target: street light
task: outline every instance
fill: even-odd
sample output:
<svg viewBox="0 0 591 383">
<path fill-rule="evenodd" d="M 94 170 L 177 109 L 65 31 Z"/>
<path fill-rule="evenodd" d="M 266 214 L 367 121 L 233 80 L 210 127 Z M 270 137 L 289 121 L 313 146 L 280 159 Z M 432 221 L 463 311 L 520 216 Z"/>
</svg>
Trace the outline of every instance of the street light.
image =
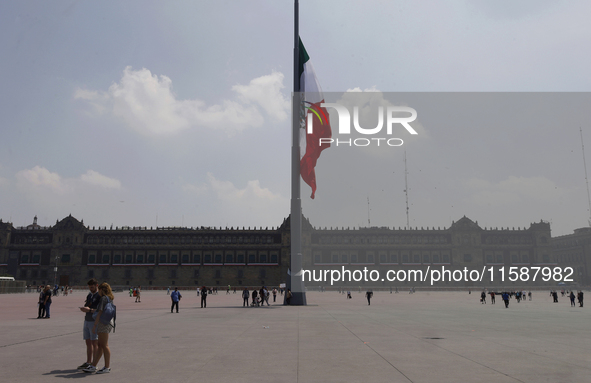
<svg viewBox="0 0 591 383">
<path fill-rule="evenodd" d="M 58 266 L 57 268 L 59 256 L 56 256 L 55 261 L 56 263 L 54 269 L 54 288 L 57 283 L 57 276 Z"/>
</svg>

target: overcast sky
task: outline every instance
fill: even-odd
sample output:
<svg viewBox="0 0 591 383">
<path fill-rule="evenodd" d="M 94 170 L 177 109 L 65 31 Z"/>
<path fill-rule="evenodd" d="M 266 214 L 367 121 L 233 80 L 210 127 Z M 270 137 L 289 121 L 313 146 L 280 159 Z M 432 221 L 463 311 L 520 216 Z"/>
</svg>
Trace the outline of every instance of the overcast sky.
<svg viewBox="0 0 591 383">
<path fill-rule="evenodd" d="M 50 225 L 70 214 L 91 226 L 278 226 L 289 213 L 290 185 L 290 94 L 292 87 L 293 1 L 32 1 L 0 2 L 0 85 L 0 218 L 17 226 L 30 224 L 36 214 L 40 225 Z M 591 91 L 591 29 L 589 25 L 590 1 L 385 1 L 301 0 L 300 5 L 300 33 L 325 93 L 356 89 L 395 92 L 585 92 Z M 302 185 L 303 210 L 315 226 L 368 226 L 406 226 L 403 151 L 407 153 L 410 226 L 447 227 L 465 214 L 483 227 L 525 227 L 541 219 L 551 222 L 554 236 L 588 225 L 589 209 L 579 127 L 591 149 L 591 121 L 570 124 L 561 119 L 541 125 L 528 120 L 492 131 L 476 116 L 465 124 L 453 124 L 453 113 L 441 112 L 440 125 L 424 120 L 418 107 L 421 132 L 402 147 L 379 156 L 366 156 L 361 168 L 335 167 L 335 159 L 346 153 L 335 146 L 323 152 L 317 166 L 318 190 L 312 202 L 308 186 Z M 529 115 L 537 114 L 531 96 Z M 548 104 L 541 103 L 538 110 L 547 112 Z"/>
</svg>

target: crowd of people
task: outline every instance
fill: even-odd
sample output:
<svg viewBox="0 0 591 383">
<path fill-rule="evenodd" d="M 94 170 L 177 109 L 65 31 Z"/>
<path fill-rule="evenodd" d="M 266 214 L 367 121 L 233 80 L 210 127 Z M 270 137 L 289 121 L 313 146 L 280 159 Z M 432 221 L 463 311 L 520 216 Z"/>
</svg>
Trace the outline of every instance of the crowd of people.
<svg viewBox="0 0 591 383">
<path fill-rule="evenodd" d="M 491 300 L 491 304 L 495 304 L 495 296 L 500 295 L 507 309 L 509 306 L 509 299 L 514 298 L 518 304 L 519 302 L 527 300 L 532 301 L 533 292 L 519 291 L 512 291 L 496 292 L 492 291 L 487 294 L 486 290 L 483 290 L 480 295 L 480 300 L 481 304 L 486 304 L 487 295 L 490 295 Z M 583 307 L 583 300 L 584 295 L 582 290 L 579 290 L 575 296 L 575 291 L 566 291 L 562 290 L 560 295 L 569 297 L 572 308 L 575 306 L 575 298 L 579 302 L 579 307 Z M 550 295 L 553 299 L 554 304 L 558 302 L 558 292 L 555 290 L 551 290 Z"/>
</svg>

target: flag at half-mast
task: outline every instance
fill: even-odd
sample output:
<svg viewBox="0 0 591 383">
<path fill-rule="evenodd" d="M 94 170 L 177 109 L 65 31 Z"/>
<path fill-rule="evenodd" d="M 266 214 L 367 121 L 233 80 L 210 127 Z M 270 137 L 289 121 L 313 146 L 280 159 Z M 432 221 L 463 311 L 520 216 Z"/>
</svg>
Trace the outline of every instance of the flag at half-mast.
<svg viewBox="0 0 591 383">
<path fill-rule="evenodd" d="M 324 102 L 322 90 L 319 84 L 309 57 L 300 38 L 299 43 L 299 61 L 298 65 L 300 82 L 300 91 L 304 96 L 303 104 L 305 121 L 305 129 L 301 129 L 300 150 L 301 155 L 300 166 L 300 173 L 303 180 L 311 187 L 312 191 L 311 198 L 314 199 L 317 187 L 316 182 L 315 167 L 318 159 L 322 151 L 330 146 L 330 142 L 320 142 L 320 138 L 331 138 L 332 134 L 330 124 L 329 115 L 325 108 L 319 105 Z"/>
</svg>

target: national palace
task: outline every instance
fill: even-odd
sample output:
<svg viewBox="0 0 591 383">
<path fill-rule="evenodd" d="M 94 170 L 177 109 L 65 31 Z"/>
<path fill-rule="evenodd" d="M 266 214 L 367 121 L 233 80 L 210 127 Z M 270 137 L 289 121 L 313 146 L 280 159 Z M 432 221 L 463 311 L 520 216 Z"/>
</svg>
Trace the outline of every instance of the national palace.
<svg viewBox="0 0 591 383">
<path fill-rule="evenodd" d="M 48 227 L 38 226 L 36 216 L 31 225 L 20 227 L 0 220 L 0 275 L 12 276 L 29 284 L 83 285 L 90 278 L 107 281 L 116 286 L 162 287 L 167 286 L 195 287 L 200 286 L 277 286 L 288 278 L 290 254 L 290 218 L 286 218 L 278 227 L 269 228 L 163 227 L 89 227 L 71 215 Z M 542 221 L 530 224 L 527 228 L 483 228 L 467 217 L 463 217 L 444 228 L 414 228 L 394 229 L 386 227 L 350 228 L 316 228 L 305 217 L 302 221 L 303 269 L 363 268 L 383 270 L 403 270 L 447 267 L 453 269 L 487 269 L 491 267 L 569 267 L 573 269 L 571 285 L 591 285 L 588 272 L 591 260 L 591 228 L 576 229 L 571 235 L 551 237 L 550 224 Z M 443 282 L 438 286 L 472 286 L 501 285 L 500 276 L 488 274 L 484 281 L 463 283 Z M 376 282 L 374 287 L 419 287 L 422 283 L 398 282 Z M 556 281 L 543 282 L 530 283 L 539 286 L 557 286 Z M 503 285 L 524 285 L 507 281 Z M 493 284 L 489 279 L 495 277 Z"/>
</svg>

